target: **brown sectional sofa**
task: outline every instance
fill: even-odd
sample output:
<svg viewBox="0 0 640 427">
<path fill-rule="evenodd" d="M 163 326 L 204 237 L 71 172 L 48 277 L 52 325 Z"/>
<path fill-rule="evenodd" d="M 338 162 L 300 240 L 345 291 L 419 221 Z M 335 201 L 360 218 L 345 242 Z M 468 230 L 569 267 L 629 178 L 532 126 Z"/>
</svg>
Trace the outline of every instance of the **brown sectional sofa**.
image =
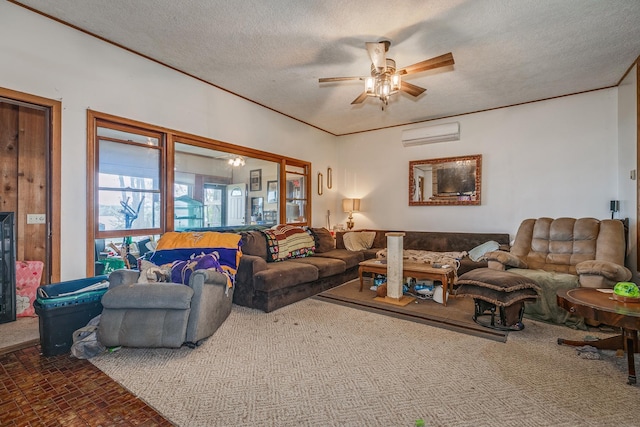
<svg viewBox="0 0 640 427">
<path fill-rule="evenodd" d="M 345 248 L 343 240 L 344 231 L 336 233 L 335 243 L 327 230 L 322 228 L 313 229 L 316 239 L 316 251 L 313 256 L 276 262 L 267 262 L 267 246 L 265 237 L 261 231 L 242 232 L 242 257 L 238 268 L 233 299 L 233 303 L 269 312 L 314 295 L 358 277 L 358 263 L 366 259 L 375 258 L 377 251 L 386 247 L 386 234 L 389 230 L 357 230 L 361 231 L 375 231 L 376 235 L 371 249 L 359 251 L 350 251 Z M 481 244 L 491 240 L 509 246 L 509 233 L 469 233 L 406 231 L 404 238 L 404 248 L 431 251 L 468 251 Z M 474 262 L 466 257 L 461 262 L 459 275 L 474 268 L 487 266 L 486 262 Z"/>
</svg>

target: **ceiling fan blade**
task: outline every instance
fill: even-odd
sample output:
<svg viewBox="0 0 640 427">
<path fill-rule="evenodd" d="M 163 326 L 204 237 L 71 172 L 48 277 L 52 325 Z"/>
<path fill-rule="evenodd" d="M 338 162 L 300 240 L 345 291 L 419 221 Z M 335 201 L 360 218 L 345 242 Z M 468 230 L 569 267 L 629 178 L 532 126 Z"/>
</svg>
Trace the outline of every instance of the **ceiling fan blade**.
<svg viewBox="0 0 640 427">
<path fill-rule="evenodd" d="M 406 93 L 415 97 L 421 95 L 424 91 L 425 93 L 426 89 L 409 83 L 405 81 L 402 81 L 401 84 L 400 90 Z"/>
<path fill-rule="evenodd" d="M 452 65 L 454 64 L 453 54 L 450 51 L 449 53 L 420 62 L 409 66 L 402 69 L 397 72 L 400 74 L 410 74 L 429 70 Z"/>
<path fill-rule="evenodd" d="M 366 47 L 370 57 L 372 63 L 380 72 L 384 72 L 386 69 L 386 52 L 390 44 L 390 41 L 384 41 L 382 42 L 366 42 Z"/>
<path fill-rule="evenodd" d="M 333 77 L 331 78 L 320 78 L 319 81 L 320 83 L 333 82 L 343 81 L 356 80 L 363 80 L 363 77 Z"/>
<path fill-rule="evenodd" d="M 367 96 L 366 92 L 362 92 L 355 100 L 351 102 L 352 106 L 354 104 L 359 104 L 363 102 L 367 97 Z"/>
</svg>

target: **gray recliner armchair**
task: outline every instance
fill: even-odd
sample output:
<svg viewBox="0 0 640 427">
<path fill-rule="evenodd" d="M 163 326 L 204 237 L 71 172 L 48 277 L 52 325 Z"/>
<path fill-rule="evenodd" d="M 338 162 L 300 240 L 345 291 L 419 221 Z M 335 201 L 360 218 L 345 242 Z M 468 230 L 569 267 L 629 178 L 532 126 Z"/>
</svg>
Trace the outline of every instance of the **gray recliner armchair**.
<svg viewBox="0 0 640 427">
<path fill-rule="evenodd" d="M 229 288 L 227 276 L 212 269 L 194 271 L 187 285 L 172 283 L 137 283 L 140 272 L 133 270 L 116 270 L 109 275 L 110 286 L 102 299 L 103 310 L 97 334 L 98 340 L 107 347 L 117 346 L 138 347 L 164 347 L 177 348 L 184 344 L 193 347 L 199 345 L 201 341 L 212 335 L 227 318 L 231 310 L 233 294 L 233 288 Z"/>
</svg>

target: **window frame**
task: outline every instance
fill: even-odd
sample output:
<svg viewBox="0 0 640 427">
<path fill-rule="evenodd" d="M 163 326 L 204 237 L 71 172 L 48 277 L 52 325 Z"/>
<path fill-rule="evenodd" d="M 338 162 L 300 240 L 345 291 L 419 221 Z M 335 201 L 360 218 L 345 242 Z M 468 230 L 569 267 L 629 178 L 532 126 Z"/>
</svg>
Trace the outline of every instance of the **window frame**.
<svg viewBox="0 0 640 427">
<path fill-rule="evenodd" d="M 94 127 L 95 137 L 94 154 L 95 188 L 94 192 L 96 213 L 93 226 L 95 238 L 122 238 L 132 235 L 153 235 L 160 234 L 164 228 L 163 223 L 164 186 L 167 182 L 164 178 L 164 141 L 165 135 L 161 132 L 150 132 L 146 129 L 125 125 L 104 120 L 98 119 Z M 149 190 L 145 190 L 133 188 L 100 187 L 98 176 L 100 172 L 100 160 L 99 156 L 100 146 L 100 140 L 124 144 L 136 147 L 155 149 L 159 151 L 158 178 L 159 181 L 157 189 Z M 113 191 L 126 191 L 134 193 L 149 193 L 158 194 L 160 198 L 160 217 L 158 226 L 149 228 L 139 228 L 128 230 L 99 230 L 99 223 L 97 219 L 99 215 L 99 206 L 100 192 L 104 190 Z M 158 139 L 158 145 L 146 147 L 138 143 L 119 140 L 108 137 L 97 137 L 97 130 L 99 127 L 106 128 L 153 137 Z"/>
<path fill-rule="evenodd" d="M 279 163 L 278 179 L 280 196 L 278 200 L 279 224 L 286 224 L 286 176 L 291 167 L 303 169 L 306 205 L 305 203 L 304 221 L 289 224 L 310 226 L 312 219 L 311 162 L 301 160 L 269 152 L 232 144 L 165 128 L 87 109 L 87 214 L 86 245 L 87 249 L 86 270 L 89 277 L 94 274 L 95 240 L 101 238 L 116 238 L 132 236 L 160 235 L 165 232 L 174 230 L 174 220 L 175 144 L 179 143 L 197 146 L 207 149 L 227 152 L 237 155 Z M 99 169 L 98 158 L 99 140 L 96 129 L 100 126 L 156 137 L 163 136 L 158 139 L 161 152 L 160 161 L 160 227 L 145 229 L 133 229 L 128 233 L 122 230 L 108 231 L 98 230 L 99 199 L 98 177 Z"/>
</svg>

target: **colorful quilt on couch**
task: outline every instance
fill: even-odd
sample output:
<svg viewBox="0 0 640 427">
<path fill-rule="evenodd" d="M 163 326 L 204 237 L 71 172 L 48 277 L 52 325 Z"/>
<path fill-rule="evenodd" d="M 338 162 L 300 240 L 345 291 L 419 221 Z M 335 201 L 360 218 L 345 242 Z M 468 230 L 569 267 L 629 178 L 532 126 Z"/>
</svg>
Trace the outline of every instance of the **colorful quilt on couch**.
<svg viewBox="0 0 640 427">
<path fill-rule="evenodd" d="M 279 225 L 262 231 L 266 238 L 267 244 L 267 261 L 274 262 L 280 261 L 291 258 L 299 258 L 313 255 L 315 251 L 315 240 L 311 233 L 302 227 L 289 225 Z"/>
<path fill-rule="evenodd" d="M 235 277 L 242 253 L 241 248 L 241 235 L 234 233 L 222 233 L 210 231 L 203 232 L 168 232 L 162 235 L 158 242 L 155 252 L 149 257 L 149 261 L 157 265 L 163 265 L 181 261 L 193 261 L 198 255 L 215 253 L 222 270 L 228 277 L 228 283 L 231 288 L 235 282 Z"/>
</svg>

